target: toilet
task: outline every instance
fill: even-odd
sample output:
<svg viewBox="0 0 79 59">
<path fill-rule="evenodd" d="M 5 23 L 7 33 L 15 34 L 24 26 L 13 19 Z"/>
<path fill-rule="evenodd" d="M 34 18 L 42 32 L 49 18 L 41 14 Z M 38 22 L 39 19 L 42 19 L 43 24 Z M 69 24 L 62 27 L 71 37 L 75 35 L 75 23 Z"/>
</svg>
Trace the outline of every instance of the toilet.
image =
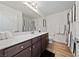
<svg viewBox="0 0 79 59">
<path fill-rule="evenodd" d="M 53 39 L 50 35 L 49 38 L 49 43 L 53 43 Z"/>
</svg>

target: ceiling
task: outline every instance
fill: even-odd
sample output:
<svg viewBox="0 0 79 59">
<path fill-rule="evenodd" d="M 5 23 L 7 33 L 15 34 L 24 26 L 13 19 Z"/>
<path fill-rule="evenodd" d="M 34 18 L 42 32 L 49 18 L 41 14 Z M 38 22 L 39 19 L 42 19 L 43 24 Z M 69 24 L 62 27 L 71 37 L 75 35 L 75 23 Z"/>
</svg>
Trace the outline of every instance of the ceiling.
<svg viewBox="0 0 79 59">
<path fill-rule="evenodd" d="M 38 8 L 39 12 L 45 16 L 56 13 L 61 12 L 68 9 L 69 7 L 70 9 L 75 2 L 73 1 L 41 1 L 39 2 L 38 3 Z"/>
<path fill-rule="evenodd" d="M 38 8 L 37 9 L 42 16 L 46 16 L 56 13 L 60 12 L 72 7 L 72 5 L 76 2 L 72 1 L 37 1 L 37 6 Z M 0 3 L 8 6 L 16 9 L 21 11 L 25 14 L 26 14 L 28 18 L 36 18 L 40 16 L 36 14 L 38 13 L 36 13 L 25 5 L 22 3 L 25 1 L 0 1 Z"/>
</svg>

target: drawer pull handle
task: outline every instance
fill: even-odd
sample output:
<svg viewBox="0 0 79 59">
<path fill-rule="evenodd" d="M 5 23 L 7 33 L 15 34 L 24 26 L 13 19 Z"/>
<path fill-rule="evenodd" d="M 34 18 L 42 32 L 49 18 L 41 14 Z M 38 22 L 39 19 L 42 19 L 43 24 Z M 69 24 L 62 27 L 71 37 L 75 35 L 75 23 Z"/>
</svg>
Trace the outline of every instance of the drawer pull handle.
<svg viewBox="0 0 79 59">
<path fill-rule="evenodd" d="M 24 48 L 22 45 L 21 48 Z"/>
<path fill-rule="evenodd" d="M 35 48 L 35 46 L 32 47 Z"/>
<path fill-rule="evenodd" d="M 31 51 L 31 48 L 28 49 Z"/>
</svg>

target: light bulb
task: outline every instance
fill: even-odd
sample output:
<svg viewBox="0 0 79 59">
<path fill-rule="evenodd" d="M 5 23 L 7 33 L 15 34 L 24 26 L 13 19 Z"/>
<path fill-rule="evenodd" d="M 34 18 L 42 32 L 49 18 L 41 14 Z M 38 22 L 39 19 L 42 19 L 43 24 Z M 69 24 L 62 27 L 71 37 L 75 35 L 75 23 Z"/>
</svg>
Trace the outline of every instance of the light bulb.
<svg viewBox="0 0 79 59">
<path fill-rule="evenodd" d="M 33 1 L 32 5 L 35 6 L 35 3 Z"/>
</svg>

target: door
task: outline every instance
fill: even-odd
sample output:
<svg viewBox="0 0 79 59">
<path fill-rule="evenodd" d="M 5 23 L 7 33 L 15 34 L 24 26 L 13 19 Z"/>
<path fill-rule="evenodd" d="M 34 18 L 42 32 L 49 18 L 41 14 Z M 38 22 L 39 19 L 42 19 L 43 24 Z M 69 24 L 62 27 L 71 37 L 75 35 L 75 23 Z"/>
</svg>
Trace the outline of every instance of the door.
<svg viewBox="0 0 79 59">
<path fill-rule="evenodd" d="M 40 56 L 41 52 L 41 41 L 39 41 L 35 43 L 32 45 L 32 57 L 36 57 Z"/>
<path fill-rule="evenodd" d="M 42 51 L 43 51 L 47 48 L 48 42 L 48 34 L 44 34 L 42 37 Z"/>
<path fill-rule="evenodd" d="M 39 40 L 38 43 L 38 56 L 40 56 L 42 52 L 42 50 L 41 47 L 42 49 L 41 44 L 41 40 Z"/>
</svg>

